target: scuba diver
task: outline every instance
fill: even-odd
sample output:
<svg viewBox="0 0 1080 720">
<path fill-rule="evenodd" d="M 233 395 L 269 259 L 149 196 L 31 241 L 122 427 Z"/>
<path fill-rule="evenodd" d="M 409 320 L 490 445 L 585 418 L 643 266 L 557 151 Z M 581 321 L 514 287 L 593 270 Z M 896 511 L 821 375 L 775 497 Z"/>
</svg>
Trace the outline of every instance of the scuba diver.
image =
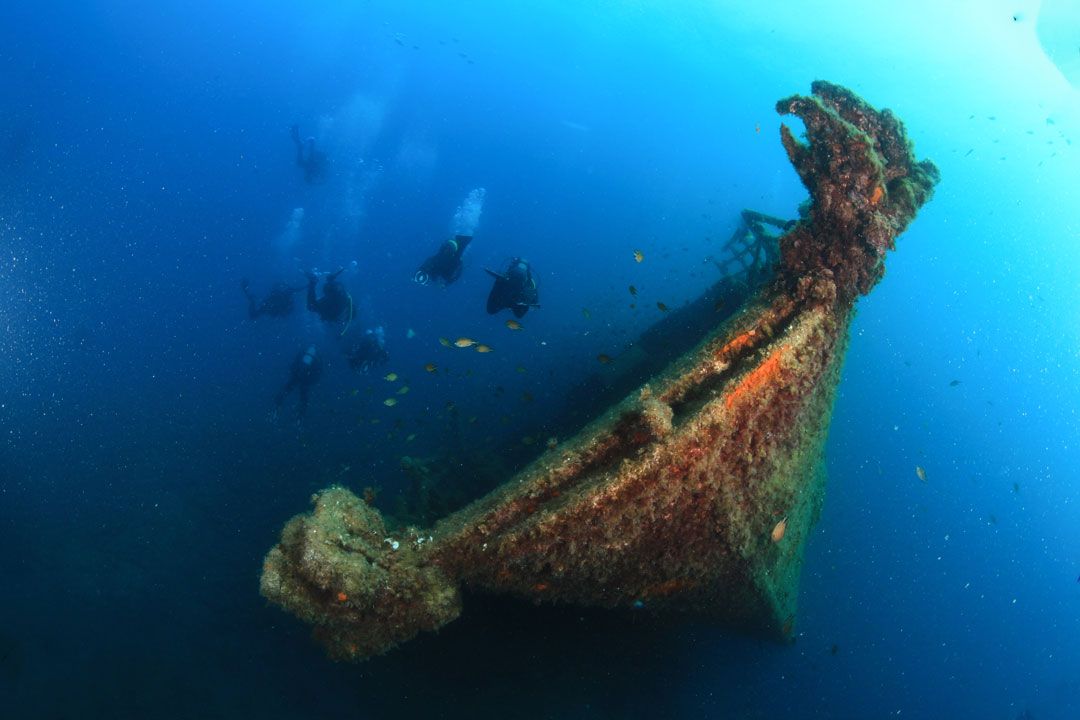
<svg viewBox="0 0 1080 720">
<path fill-rule="evenodd" d="M 528 262 L 521 258 L 514 258 L 510 263 L 505 273 L 501 274 L 485 268 L 486 272 L 494 278 L 494 284 L 488 297 L 486 306 L 488 314 L 494 314 L 509 308 L 518 319 L 522 318 L 530 308 L 538 308 L 538 288 Z"/>
<path fill-rule="evenodd" d="M 367 329 L 361 337 L 358 343 L 348 350 L 345 354 L 351 368 L 356 371 L 365 374 L 375 367 L 386 363 L 389 359 L 389 354 L 385 346 L 385 333 L 382 326 L 378 326 L 372 329 Z"/>
<path fill-rule="evenodd" d="M 434 280 L 445 286 L 451 284 L 458 279 L 463 269 L 462 256 L 472 238 L 471 235 L 459 234 L 443 243 L 435 254 L 426 259 L 414 275 L 414 281 L 424 286 Z"/>
<path fill-rule="evenodd" d="M 246 277 L 241 282 L 241 289 L 247 299 L 249 319 L 254 320 L 261 316 L 266 315 L 273 317 L 284 317 L 290 314 L 294 307 L 293 295 L 304 289 L 304 286 L 293 287 L 282 281 L 275 283 L 265 298 L 259 302 L 250 290 L 250 283 Z"/>
<path fill-rule="evenodd" d="M 296 164 L 304 171 L 304 180 L 310 184 L 321 182 L 324 178 L 326 155 L 315 148 L 315 137 L 309 137 L 305 140 L 301 141 L 298 125 L 294 124 L 290 129 L 292 139 L 296 147 Z"/>
<path fill-rule="evenodd" d="M 353 306 L 351 297 L 338 277 L 345 269 L 340 268 L 332 273 L 324 274 L 323 294 L 319 298 L 316 292 L 319 275 L 314 271 L 309 271 L 305 273 L 308 279 L 307 292 L 307 310 L 317 313 L 322 320 L 328 323 L 344 321 L 347 328 L 353 317 Z"/>
<path fill-rule="evenodd" d="M 315 345 L 310 345 L 305 349 L 301 350 L 291 364 L 288 378 L 275 397 L 275 408 L 272 418 L 277 419 L 285 399 L 294 389 L 298 391 L 299 397 L 297 412 L 297 423 L 302 424 L 307 411 L 310 388 L 318 381 L 321 376 L 323 368 L 322 359 L 317 356 Z"/>
</svg>

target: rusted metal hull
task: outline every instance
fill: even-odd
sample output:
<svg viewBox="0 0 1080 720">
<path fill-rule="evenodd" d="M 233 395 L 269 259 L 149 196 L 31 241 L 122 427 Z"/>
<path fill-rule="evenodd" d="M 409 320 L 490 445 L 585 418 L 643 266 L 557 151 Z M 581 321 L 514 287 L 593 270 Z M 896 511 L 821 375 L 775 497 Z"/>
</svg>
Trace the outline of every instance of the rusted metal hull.
<svg viewBox="0 0 1080 720">
<path fill-rule="evenodd" d="M 266 597 L 316 626 L 316 635 L 336 658 L 363 659 L 454 619 L 461 611 L 461 590 L 512 594 L 536 601 L 706 616 L 780 639 L 792 633 L 804 544 L 820 510 L 824 489 L 823 450 L 855 300 L 882 276 L 884 253 L 930 195 L 937 176 L 932 164 L 915 162 L 901 124 L 887 111 L 877 112 L 843 88 L 815 82 L 813 96 L 782 100 L 777 109 L 798 114 L 806 122 L 810 144 L 802 145 L 783 127 L 784 146 L 815 200 L 808 214 L 780 240 L 782 259 L 776 281 L 696 347 L 572 439 L 553 449 L 491 494 L 429 527 L 389 533 L 379 513 L 342 487 L 316 494 L 314 511 L 291 519 L 264 563 L 261 589 Z"/>
</svg>

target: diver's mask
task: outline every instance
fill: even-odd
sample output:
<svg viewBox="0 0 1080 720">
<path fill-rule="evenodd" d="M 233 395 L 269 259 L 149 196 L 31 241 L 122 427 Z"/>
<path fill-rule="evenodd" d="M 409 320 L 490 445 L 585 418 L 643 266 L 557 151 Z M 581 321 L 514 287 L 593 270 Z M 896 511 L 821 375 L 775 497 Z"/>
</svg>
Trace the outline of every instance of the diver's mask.
<svg viewBox="0 0 1080 720">
<path fill-rule="evenodd" d="M 429 277 L 427 273 L 421 270 L 417 271 L 413 278 L 414 282 L 422 285 L 426 285 L 429 281 Z"/>
</svg>

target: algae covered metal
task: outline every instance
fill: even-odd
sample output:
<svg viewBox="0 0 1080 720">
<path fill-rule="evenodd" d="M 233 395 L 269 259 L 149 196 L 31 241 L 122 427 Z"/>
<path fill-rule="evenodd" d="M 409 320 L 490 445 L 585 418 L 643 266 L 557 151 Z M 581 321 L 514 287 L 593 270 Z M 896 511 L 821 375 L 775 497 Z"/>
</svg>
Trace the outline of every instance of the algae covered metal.
<svg viewBox="0 0 1080 720">
<path fill-rule="evenodd" d="M 782 125 L 782 143 L 813 201 L 798 222 L 780 238 L 780 260 L 775 279 L 693 349 L 574 437 L 546 454 L 489 495 L 427 527 L 389 532 L 380 513 L 345 488 L 333 487 L 313 496 L 314 510 L 291 519 L 264 561 L 261 590 L 265 597 L 313 625 L 316 636 L 336 659 L 364 659 L 453 620 L 462 610 L 462 591 L 509 593 L 536 601 L 691 614 L 720 620 L 744 630 L 782 638 L 792 633 L 805 540 L 819 513 L 824 493 L 823 449 L 855 301 L 882 277 L 885 253 L 931 195 L 939 174 L 931 162 L 917 162 L 901 122 L 889 110 L 877 111 L 846 89 L 816 81 L 809 96 L 794 96 L 777 103 L 779 113 L 799 115 L 807 128 L 805 144 Z"/>
</svg>

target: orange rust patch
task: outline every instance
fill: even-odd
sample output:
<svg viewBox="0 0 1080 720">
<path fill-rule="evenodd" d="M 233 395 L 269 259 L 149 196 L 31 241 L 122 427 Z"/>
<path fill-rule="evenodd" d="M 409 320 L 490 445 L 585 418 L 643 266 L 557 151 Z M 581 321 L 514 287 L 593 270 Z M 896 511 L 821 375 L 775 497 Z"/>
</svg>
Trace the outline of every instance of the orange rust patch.
<svg viewBox="0 0 1080 720">
<path fill-rule="evenodd" d="M 730 392 L 725 401 L 726 407 L 731 408 L 739 398 L 751 393 L 776 380 L 781 370 L 781 361 L 788 349 L 787 345 L 781 347 L 771 355 L 756 368 L 746 375 L 740 383 Z"/>
<path fill-rule="evenodd" d="M 719 356 L 724 356 L 730 353 L 739 351 L 747 347 L 753 340 L 756 335 L 756 330 L 752 329 L 735 337 L 723 346 L 717 354 Z"/>
<path fill-rule="evenodd" d="M 869 200 L 871 205 L 877 205 L 881 201 L 884 196 L 884 189 L 880 186 L 876 186 Z"/>
<path fill-rule="evenodd" d="M 545 591 L 550 587 L 548 583 L 544 582 L 539 582 L 534 585 L 532 589 L 536 592 L 541 592 Z"/>
<path fill-rule="evenodd" d="M 648 586 L 642 592 L 642 596 L 647 598 L 652 597 L 665 597 L 694 587 L 696 583 L 690 579 L 684 578 L 673 578 L 668 580 Z"/>
<path fill-rule="evenodd" d="M 346 602 L 348 599 L 348 595 L 344 592 L 338 592 L 337 595 L 337 600 L 342 603 Z"/>
</svg>

